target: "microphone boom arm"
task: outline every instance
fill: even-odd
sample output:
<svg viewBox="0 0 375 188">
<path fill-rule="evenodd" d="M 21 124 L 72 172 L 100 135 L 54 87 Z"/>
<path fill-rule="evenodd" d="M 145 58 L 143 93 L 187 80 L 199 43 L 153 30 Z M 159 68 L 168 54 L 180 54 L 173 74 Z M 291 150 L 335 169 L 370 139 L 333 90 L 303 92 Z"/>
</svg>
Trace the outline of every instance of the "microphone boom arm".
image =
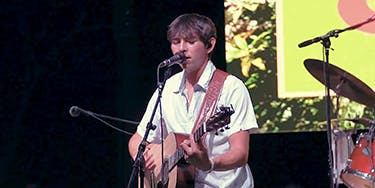
<svg viewBox="0 0 375 188">
<path fill-rule="evenodd" d="M 107 122 L 100 118 L 105 118 L 121 122 L 129 123 L 134 124 L 138 124 L 138 122 L 127 120 L 122 119 L 105 115 L 101 114 L 99 114 L 86 110 L 80 108 L 76 106 L 72 106 L 69 111 L 70 115 L 73 117 L 77 117 L 82 113 L 85 115 L 92 117 L 97 120 L 103 123 L 113 129 L 131 136 L 133 134 L 127 131 L 121 129 Z"/>
<path fill-rule="evenodd" d="M 353 30 L 362 26 L 368 23 L 375 21 L 375 18 L 370 18 L 365 21 L 355 25 L 342 29 L 336 29 L 331 31 L 324 35 L 318 37 L 312 38 L 314 39 L 307 40 L 299 44 L 298 45 L 299 48 L 301 48 L 312 44 L 318 42 L 323 41 L 331 37 L 335 37 L 337 38 L 339 33 L 350 30 Z"/>
</svg>

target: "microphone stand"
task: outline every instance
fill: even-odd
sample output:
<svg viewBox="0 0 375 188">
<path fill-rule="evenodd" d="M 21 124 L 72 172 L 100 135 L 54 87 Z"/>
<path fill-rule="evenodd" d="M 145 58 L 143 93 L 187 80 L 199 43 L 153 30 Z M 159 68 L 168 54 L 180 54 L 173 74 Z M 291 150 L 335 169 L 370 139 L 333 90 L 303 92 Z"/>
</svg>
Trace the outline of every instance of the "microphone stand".
<svg viewBox="0 0 375 188">
<path fill-rule="evenodd" d="M 132 183 L 134 180 L 138 170 L 139 168 L 140 183 L 140 187 L 143 188 L 144 186 L 144 161 L 143 154 L 145 150 L 147 142 L 147 138 L 151 130 L 155 130 L 156 128 L 156 126 L 152 124 L 153 119 L 155 115 L 157 107 L 160 102 L 160 97 L 157 98 L 157 99 L 149 121 L 147 125 L 145 133 L 141 142 L 138 148 L 138 152 L 135 159 L 133 166 L 132 172 L 128 184 L 127 188 L 130 188 Z"/>
<path fill-rule="evenodd" d="M 79 114 L 80 113 L 86 115 L 84 116 L 89 116 L 103 123 L 113 129 L 125 134 L 129 135 L 133 135 L 133 134 L 127 131 L 121 129 L 109 123 L 102 119 L 103 118 L 104 118 L 117 121 L 120 122 L 132 124 L 138 124 L 138 122 L 128 120 L 115 117 L 113 117 L 106 115 L 96 113 L 86 110 L 83 109 L 76 106 L 72 106 L 69 112 L 72 117 L 77 117 L 80 115 L 78 114 L 74 114 L 77 113 L 72 111 L 77 110 Z"/>
<path fill-rule="evenodd" d="M 147 138 L 151 130 L 155 130 L 156 126 L 152 124 L 158 105 L 160 108 L 160 114 L 162 113 L 161 110 L 161 101 L 162 93 L 166 81 L 169 77 L 171 73 L 171 72 L 170 68 L 168 68 L 165 73 L 165 77 L 162 82 L 158 81 L 158 96 L 154 105 L 154 107 L 149 121 L 147 125 L 145 133 L 141 142 L 138 148 L 138 152 L 135 159 L 133 166 L 131 175 L 128 184 L 127 188 L 130 188 L 131 185 L 134 180 L 138 170 L 139 168 L 140 186 L 142 188 L 144 187 L 144 161 L 143 154 L 145 150 L 147 142 Z M 161 144 L 162 150 L 162 158 L 163 156 L 163 148 L 164 150 L 163 141 L 163 126 L 161 126 L 162 128 L 162 140 L 162 146 Z M 162 170 L 161 179 L 164 181 L 161 183 L 164 183 L 165 177 L 164 170 Z M 162 169 L 164 168 L 164 160 L 162 160 Z M 159 74 L 160 65 L 159 63 L 158 72 Z M 159 81 L 159 76 L 158 79 Z"/>
<path fill-rule="evenodd" d="M 330 183 L 330 187 L 332 188 L 334 187 L 333 178 L 334 178 L 333 173 L 333 161 L 331 133 L 331 107 L 330 88 L 329 70 L 328 72 L 329 60 L 329 52 L 331 44 L 330 39 L 330 37 L 334 37 L 337 38 L 339 33 L 349 30 L 352 30 L 362 26 L 375 20 L 374 16 L 372 16 L 372 17 L 363 22 L 347 28 L 343 29 L 333 30 L 322 36 L 316 37 L 310 40 L 305 41 L 297 45 L 301 48 L 320 41 L 324 48 L 326 61 L 323 65 L 323 72 L 325 84 L 326 113 L 327 127 L 327 132 L 329 151 L 329 167 Z"/>
<path fill-rule="evenodd" d="M 162 106 L 160 102 L 160 111 L 161 127 L 160 131 L 161 133 L 161 159 L 162 163 L 161 172 L 161 182 L 158 182 L 157 188 L 158 187 L 166 187 L 167 184 L 169 180 L 168 172 L 166 175 L 166 169 L 169 169 L 167 165 L 169 164 L 164 160 L 164 127 L 165 129 L 162 112 Z M 159 95 L 161 99 L 162 90 L 164 87 L 166 81 L 172 74 L 172 72 L 171 67 L 169 67 L 165 70 L 164 74 L 164 78 L 161 83 L 160 81 L 158 81 Z M 159 66 L 158 73 L 160 69 L 160 67 Z"/>
<path fill-rule="evenodd" d="M 104 118 L 116 121 L 130 124 L 137 125 L 139 124 L 139 122 L 128 120 L 115 117 L 107 116 L 109 115 L 100 114 L 92 112 L 91 112 L 93 115 Z"/>
<path fill-rule="evenodd" d="M 324 77 L 325 85 L 325 91 L 326 105 L 326 109 L 327 129 L 327 133 L 329 149 L 329 168 L 330 180 L 330 184 L 332 188 L 334 187 L 333 182 L 333 159 L 331 139 L 331 112 L 331 107 L 330 92 L 329 85 L 330 87 L 330 82 L 328 69 L 329 61 L 329 52 L 331 43 L 329 38 L 328 37 L 324 39 L 323 39 L 322 43 L 324 47 L 325 51 L 326 63 L 323 64 Z M 332 35 L 336 37 L 338 36 L 336 35 Z"/>
</svg>

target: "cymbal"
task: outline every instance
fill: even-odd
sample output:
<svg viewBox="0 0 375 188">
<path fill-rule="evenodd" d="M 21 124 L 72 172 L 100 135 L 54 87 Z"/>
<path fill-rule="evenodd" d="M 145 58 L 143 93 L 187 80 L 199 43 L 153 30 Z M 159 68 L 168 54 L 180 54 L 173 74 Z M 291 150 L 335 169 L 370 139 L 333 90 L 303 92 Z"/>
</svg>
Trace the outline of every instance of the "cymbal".
<svg viewBox="0 0 375 188">
<path fill-rule="evenodd" d="M 366 126 L 368 127 L 372 126 L 369 124 L 374 123 L 375 123 L 375 122 L 369 119 L 365 118 L 347 118 L 343 120 L 348 120 L 354 122 L 354 123 L 358 123 Z"/>
<path fill-rule="evenodd" d="M 333 90 L 337 95 L 343 96 L 364 105 L 375 108 L 375 93 L 370 87 L 360 80 L 351 74 L 331 64 L 328 64 L 327 71 L 329 75 L 329 79 L 330 85 L 328 88 Z M 325 63 L 327 63 L 320 60 L 312 59 L 306 59 L 304 62 L 305 67 L 315 78 L 325 85 L 323 65 Z"/>
</svg>

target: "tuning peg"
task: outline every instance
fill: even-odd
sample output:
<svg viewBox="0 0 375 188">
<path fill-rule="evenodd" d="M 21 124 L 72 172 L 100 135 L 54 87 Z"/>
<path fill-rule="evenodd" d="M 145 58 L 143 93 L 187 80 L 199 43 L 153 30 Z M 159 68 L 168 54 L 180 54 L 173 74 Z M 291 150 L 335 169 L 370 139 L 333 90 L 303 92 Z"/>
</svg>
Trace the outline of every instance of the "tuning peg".
<svg viewBox="0 0 375 188">
<path fill-rule="evenodd" d="M 216 129 L 215 134 L 217 137 L 219 134 L 219 130 L 221 133 L 220 129 Z"/>
</svg>

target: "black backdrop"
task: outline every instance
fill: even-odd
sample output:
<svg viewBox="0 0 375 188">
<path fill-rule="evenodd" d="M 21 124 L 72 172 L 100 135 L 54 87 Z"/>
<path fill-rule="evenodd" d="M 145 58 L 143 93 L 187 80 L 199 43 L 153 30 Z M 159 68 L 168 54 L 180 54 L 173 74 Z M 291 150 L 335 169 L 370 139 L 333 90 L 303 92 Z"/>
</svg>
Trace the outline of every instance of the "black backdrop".
<svg viewBox="0 0 375 188">
<path fill-rule="evenodd" d="M 1 134 L 0 173 L 0 187 L 125 187 L 129 179 L 132 162 L 127 151 L 127 142 L 130 136 L 111 129 L 95 119 L 84 116 L 73 118 L 68 113 L 69 108 L 74 105 L 99 113 L 139 121 L 149 98 L 156 87 L 156 70 L 157 64 L 171 55 L 166 37 L 167 26 L 177 15 L 188 12 L 197 12 L 211 17 L 218 26 L 219 41 L 213 59 L 219 68 L 225 69 L 224 46 L 224 10 L 222 1 L 211 1 L 189 0 L 178 1 L 166 0 L 161 2 L 142 0 L 47 1 L 14 1 L 1 5 L 0 12 L 2 23 L 0 61 L 1 92 L 0 105 Z M 329 187 L 326 132 L 315 132 L 311 133 L 289 133 L 252 135 L 249 161 L 257 187 Z M 135 125 L 116 122 L 110 123 L 134 133 Z"/>
</svg>

